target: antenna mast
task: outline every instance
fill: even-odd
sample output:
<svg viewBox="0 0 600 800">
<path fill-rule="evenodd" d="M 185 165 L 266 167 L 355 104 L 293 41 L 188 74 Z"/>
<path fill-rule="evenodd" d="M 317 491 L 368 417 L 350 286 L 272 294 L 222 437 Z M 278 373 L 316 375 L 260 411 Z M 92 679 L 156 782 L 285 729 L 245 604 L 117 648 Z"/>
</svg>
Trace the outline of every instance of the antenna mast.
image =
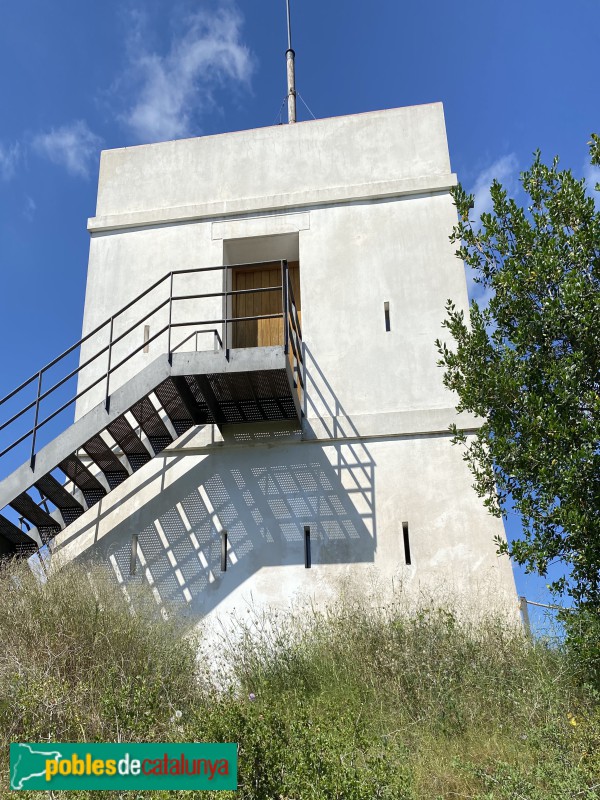
<svg viewBox="0 0 600 800">
<path fill-rule="evenodd" d="M 286 0 L 287 16 L 288 48 L 286 52 L 288 93 L 287 97 L 288 105 L 288 124 L 296 123 L 296 97 L 295 74 L 295 53 L 292 47 L 291 32 L 290 9 L 290 0 Z"/>
</svg>

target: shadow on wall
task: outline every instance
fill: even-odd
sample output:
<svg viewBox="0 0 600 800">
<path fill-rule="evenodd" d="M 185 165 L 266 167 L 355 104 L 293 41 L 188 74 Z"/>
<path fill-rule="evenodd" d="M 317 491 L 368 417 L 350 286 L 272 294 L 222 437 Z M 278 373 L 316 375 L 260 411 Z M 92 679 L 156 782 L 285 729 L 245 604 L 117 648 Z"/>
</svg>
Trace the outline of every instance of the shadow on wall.
<svg viewBox="0 0 600 800">
<path fill-rule="evenodd" d="M 366 445 L 362 442 L 357 428 L 346 412 L 318 364 L 309 347 L 303 342 L 303 374 L 305 390 L 303 396 L 303 412 L 307 433 L 311 433 L 309 420 L 317 420 L 320 429 L 314 436 L 322 439 L 343 440 L 348 443 L 343 447 L 337 448 L 337 457 L 336 469 L 339 475 L 348 474 L 351 478 L 347 491 L 352 494 L 359 493 L 370 512 L 373 528 L 373 538 L 376 539 L 375 515 L 375 463 Z M 357 375 L 357 392 L 359 388 Z M 360 470 L 355 466 L 360 464 Z"/>
<path fill-rule="evenodd" d="M 305 566 L 304 525 L 311 526 L 311 566 L 373 562 L 375 549 L 374 518 L 369 501 L 372 487 L 364 481 L 365 465 L 353 460 L 345 445 L 335 444 L 327 454 L 320 444 L 228 447 L 213 452 L 165 489 L 165 476 L 173 461 L 187 457 L 164 458 L 161 479 L 162 490 L 97 544 L 96 553 L 109 560 L 120 582 L 130 581 L 131 535 L 137 534 L 136 580 L 147 578 L 158 602 L 169 605 L 184 602 L 194 614 L 208 614 L 228 595 L 263 568 L 273 566 Z M 228 531 L 227 572 L 221 572 L 222 530 Z M 280 595 L 284 574 L 272 593 Z"/>
<path fill-rule="evenodd" d="M 282 594 L 302 591 L 305 559 L 305 526 L 310 526 L 310 552 L 312 567 L 373 562 L 376 546 L 375 491 L 375 464 L 364 444 L 338 440 L 357 433 L 312 358 L 306 379 L 311 377 L 325 416 L 336 420 L 330 443 L 300 440 L 300 431 L 275 425 L 226 427 L 223 444 L 212 446 L 202 460 L 181 453 L 157 457 L 163 462 L 157 474 L 156 459 L 140 470 L 135 487 L 123 501 L 121 507 L 152 483 L 158 485 L 150 499 L 101 537 L 101 525 L 113 512 L 101 502 L 96 506 L 94 554 L 109 560 L 119 582 L 148 580 L 158 603 L 169 606 L 183 604 L 194 617 L 207 614 L 246 581 L 266 567 L 295 566 L 303 570 L 293 572 L 295 584 L 284 584 L 291 574 L 270 575 L 264 587 L 267 595 L 281 598 Z M 222 530 L 228 531 L 227 571 L 221 571 Z M 132 575 L 132 539 L 137 535 L 137 552 Z M 140 486 L 143 470 L 148 470 L 147 480 Z M 185 470 L 185 458 L 194 465 Z M 185 446 L 185 438 L 177 444 Z"/>
</svg>

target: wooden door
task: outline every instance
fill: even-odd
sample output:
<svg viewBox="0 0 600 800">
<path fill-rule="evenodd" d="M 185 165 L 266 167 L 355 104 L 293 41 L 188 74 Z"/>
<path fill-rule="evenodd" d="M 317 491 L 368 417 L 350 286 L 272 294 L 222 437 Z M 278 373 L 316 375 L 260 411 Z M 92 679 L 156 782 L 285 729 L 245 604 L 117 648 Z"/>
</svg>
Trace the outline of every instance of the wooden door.
<svg viewBox="0 0 600 800">
<path fill-rule="evenodd" d="M 233 348 L 274 346 L 283 344 L 283 320 L 280 318 L 264 319 L 233 323 Z M 275 314 L 282 314 L 282 297 L 281 288 L 275 291 L 233 295 L 232 312 L 233 318 Z M 282 275 L 280 262 L 271 262 L 260 266 L 247 268 L 241 267 L 233 270 L 232 290 L 243 290 L 281 286 Z M 300 301 L 299 268 L 298 262 L 290 262 L 288 268 L 293 292 L 300 316 Z"/>
</svg>

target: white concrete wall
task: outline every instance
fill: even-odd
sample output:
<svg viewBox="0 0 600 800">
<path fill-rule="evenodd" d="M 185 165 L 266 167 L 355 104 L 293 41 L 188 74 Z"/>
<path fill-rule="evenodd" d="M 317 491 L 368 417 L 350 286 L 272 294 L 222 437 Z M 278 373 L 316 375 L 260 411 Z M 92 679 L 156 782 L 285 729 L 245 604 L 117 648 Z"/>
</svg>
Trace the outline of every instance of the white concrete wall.
<svg viewBox="0 0 600 800">
<path fill-rule="evenodd" d="M 91 236 L 90 254 L 82 335 L 87 335 L 172 270 L 222 265 L 222 241 L 212 242 L 210 222 L 196 224 L 138 228 Z M 113 349 L 112 365 L 117 364 L 143 342 L 144 325 L 149 324 L 151 337 L 168 323 L 168 306 L 146 319 L 141 319 L 170 295 L 168 279 L 119 317 L 114 326 L 115 337 L 139 321 L 138 326 Z M 223 291 L 223 274 L 218 271 L 197 274 L 193 278 L 183 275 L 174 277 L 173 294 L 184 294 Z M 149 353 L 140 352 L 111 377 L 111 386 L 116 389 L 159 353 L 167 353 L 167 334 L 149 344 Z M 209 298 L 196 307 L 189 301 L 174 303 L 173 321 L 193 320 L 196 310 L 206 319 L 222 318 L 222 302 L 220 298 Z M 106 372 L 107 353 L 91 364 L 80 376 L 79 391 Z M 82 347 L 81 363 L 90 358 L 108 342 L 108 325 Z M 77 405 L 76 416 L 80 417 L 103 398 L 104 388 L 102 384 L 82 398 Z M 173 334 L 175 343 L 183 340 L 192 329 L 180 329 Z M 213 338 L 205 334 L 201 341 L 204 349 L 213 349 Z M 193 326 L 200 329 L 213 326 Z"/>
<path fill-rule="evenodd" d="M 493 536 L 502 533 L 502 523 L 486 514 L 474 491 L 465 491 L 470 479 L 467 468 L 444 437 L 420 437 L 328 443 L 303 441 L 281 429 L 265 442 L 263 430 L 253 443 L 236 444 L 235 440 L 210 445 L 206 429 L 195 438 L 196 451 L 156 457 L 137 474 L 134 489 L 130 478 L 57 538 L 62 558 L 70 559 L 95 553 L 106 559 L 124 582 L 149 580 L 161 605 L 184 607 L 194 622 L 206 614 L 244 613 L 249 605 L 284 607 L 303 597 L 317 603 L 334 598 L 336 590 L 346 581 L 365 594 L 374 588 L 386 592 L 402 585 L 411 596 L 432 592 L 443 598 L 465 597 L 476 608 L 485 610 L 515 603 L 509 559 L 496 557 Z M 128 577 L 132 532 L 139 535 L 137 576 Z M 228 530 L 229 548 L 227 572 L 220 572 L 220 530 Z M 303 526 L 311 526 L 312 568 L 304 568 Z M 408 522 L 412 565 L 405 564 L 402 522 Z M 238 433 L 252 434 L 251 426 Z"/>
<path fill-rule="evenodd" d="M 465 273 L 448 240 L 456 216 L 448 190 L 456 181 L 450 170 L 441 104 L 429 105 L 113 151 L 102 155 L 97 216 L 89 224 L 92 237 L 83 330 L 88 332 L 171 269 L 227 264 L 247 254 L 247 259 L 299 256 L 306 377 L 303 429 L 262 447 L 239 444 L 243 429 L 232 429 L 217 445 L 209 428 L 176 442 L 172 456 L 156 458 L 57 538 L 65 557 L 72 558 L 98 547 L 122 574 L 127 572 L 131 534 L 138 533 L 146 568 L 160 598 L 182 600 L 193 616 L 236 608 L 250 595 L 258 602 L 286 604 L 297 592 L 326 600 L 344 576 L 365 586 L 376 574 L 388 587 L 397 576 L 417 594 L 423 586 L 444 587 L 478 597 L 482 606 L 502 601 L 517 605 L 509 562 L 496 558 L 493 537 L 503 533 L 502 523 L 489 517 L 471 487 L 470 473 L 445 432 L 455 418 L 454 399 L 443 386 L 434 341 L 440 335 L 446 298 L 467 309 Z M 167 351 L 164 337 L 114 377 L 113 386 L 123 382 L 148 360 Z M 225 576 L 218 569 L 218 525 L 229 529 L 232 562 Z M 188 281 L 183 290 L 220 291 L 224 283 L 220 271 Z M 311 524 L 316 536 L 312 570 L 303 569 L 302 525 Z M 403 564 L 402 521 L 409 522 L 413 565 Z M 79 401 L 78 416 L 103 397 L 102 385 Z M 101 365 L 89 367 L 79 383 L 82 387 L 103 373 Z M 208 301 L 201 313 L 220 316 L 221 300 Z M 384 301 L 390 303 L 391 331 L 384 330 Z M 151 332 L 164 323 L 163 313 L 151 322 Z"/>
<path fill-rule="evenodd" d="M 238 202 L 245 208 L 263 198 L 273 198 L 306 193 L 314 195 L 328 190 L 414 179 L 446 176 L 450 171 L 442 105 L 432 104 L 300 123 L 293 126 L 280 126 L 102 152 L 101 158 L 97 212 L 99 219 L 120 215 L 149 213 L 166 209 L 180 209 L 227 204 L 232 212 Z"/>
<path fill-rule="evenodd" d="M 311 385 L 320 369 L 348 414 L 369 414 L 411 409 L 450 407 L 453 401 L 441 384 L 433 340 L 440 335 L 446 298 L 453 297 L 459 306 L 467 305 L 463 266 L 454 256 L 447 237 L 455 218 L 449 194 L 434 195 L 311 208 L 301 215 L 310 227 L 298 232 L 304 342 L 307 347 Z M 84 327 L 86 334 L 170 269 L 223 264 L 225 240 L 214 239 L 212 222 L 198 222 L 118 232 L 92 238 Z M 175 291 L 221 291 L 222 272 L 212 272 L 175 280 Z M 168 281 L 119 319 L 114 332 L 125 329 L 169 294 Z M 176 317 L 185 320 L 199 313 L 205 319 L 222 317 L 221 300 L 215 298 L 195 304 L 177 304 Z M 166 352 L 166 337 L 151 344 L 149 354 L 141 354 L 110 380 L 113 386 L 119 385 L 158 352 Z M 143 340 L 143 324 L 114 351 L 113 364 Z M 153 334 L 167 322 L 166 307 L 147 321 Z M 97 402 L 103 391 L 101 387 L 79 404 L 79 414 Z M 313 388 L 308 398 L 307 416 L 314 416 L 321 403 Z M 260 220 L 260 230 L 278 226 L 277 215 Z M 385 332 L 384 302 L 390 302 L 391 332 Z M 88 381 L 102 373 L 103 361 L 87 370 Z M 96 348 L 100 337 L 95 337 L 85 352 L 86 356 Z M 213 348 L 212 337 L 204 336 L 204 347 Z M 184 339 L 187 329 L 175 334 Z"/>
<path fill-rule="evenodd" d="M 92 236 L 83 331 L 85 335 L 171 270 L 232 263 L 226 249 L 241 255 L 234 242 L 281 236 L 280 257 L 287 257 L 289 234 L 298 234 L 305 341 L 309 350 L 348 413 L 357 414 L 453 405 L 442 386 L 435 365 L 434 339 L 439 334 L 444 302 L 451 295 L 459 305 L 467 304 L 463 267 L 454 257 L 447 238 L 456 216 L 447 191 L 435 187 L 452 185 L 441 104 L 301 124 L 106 152 L 102 156 L 98 206 L 100 216 L 91 222 Z M 200 212 L 212 199 L 246 208 L 246 214 L 188 217 L 176 223 L 129 226 L 131 213 L 147 212 L 155 219 L 170 220 L 175 202 Z M 151 335 L 167 322 L 166 308 L 144 322 L 114 349 L 113 365 L 143 340 L 143 324 L 149 324 Z M 221 272 L 176 278 L 175 291 L 218 291 L 224 287 Z M 168 281 L 114 323 L 117 335 L 168 295 Z M 165 336 L 111 378 L 112 387 L 122 384 L 152 356 L 168 348 Z M 205 318 L 221 317 L 220 299 L 175 305 L 181 320 L 198 312 Z M 105 355 L 85 371 L 80 387 L 101 376 L 107 365 Z M 78 402 L 78 417 L 102 398 L 102 385 Z M 108 337 L 108 327 L 84 347 L 82 359 L 90 357 Z M 383 302 L 391 304 L 392 331 L 385 334 Z M 258 196 L 271 205 L 267 213 L 253 211 Z M 362 199 L 348 200 L 348 190 L 360 185 Z M 305 203 L 291 211 L 289 204 L 300 191 Z M 256 250 L 247 248 L 247 261 L 256 258 Z M 277 247 L 269 248 L 264 257 L 277 256 Z M 358 372 L 363 378 L 360 387 L 355 383 Z M 406 180 L 419 180 L 407 189 Z"/>
</svg>

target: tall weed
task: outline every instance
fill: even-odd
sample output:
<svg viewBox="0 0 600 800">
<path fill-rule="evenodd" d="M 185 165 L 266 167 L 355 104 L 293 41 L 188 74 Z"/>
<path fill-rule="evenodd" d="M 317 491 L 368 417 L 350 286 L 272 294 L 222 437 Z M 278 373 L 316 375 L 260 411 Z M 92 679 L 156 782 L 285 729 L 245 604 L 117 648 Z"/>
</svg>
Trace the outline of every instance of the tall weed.
<svg viewBox="0 0 600 800">
<path fill-rule="evenodd" d="M 385 604 L 347 592 L 338 603 L 321 612 L 306 606 L 288 612 L 254 613 L 211 645 L 211 664 L 198 657 L 198 639 L 185 632 L 174 614 L 163 620 L 151 595 L 142 591 L 126 596 L 100 566 L 67 566 L 42 585 L 23 564 L 8 564 L 0 570 L 0 785 L 0 796 L 8 796 L 8 746 L 11 741 L 233 741 L 239 743 L 239 788 L 237 793 L 140 793 L 134 797 L 158 800 L 172 795 L 260 800 L 368 800 L 412 800 L 465 797 L 483 800 L 589 800 L 600 796 L 600 709 L 596 693 L 581 679 L 570 654 L 543 641 L 533 642 L 501 618 L 472 621 L 449 606 L 426 601 L 417 609 L 407 606 L 401 593 Z M 45 793 L 22 792 L 23 800 L 41 800 Z M 76 800 L 92 797 L 84 791 L 68 794 Z M 104 800 L 117 800 L 119 792 L 104 792 Z"/>
</svg>

